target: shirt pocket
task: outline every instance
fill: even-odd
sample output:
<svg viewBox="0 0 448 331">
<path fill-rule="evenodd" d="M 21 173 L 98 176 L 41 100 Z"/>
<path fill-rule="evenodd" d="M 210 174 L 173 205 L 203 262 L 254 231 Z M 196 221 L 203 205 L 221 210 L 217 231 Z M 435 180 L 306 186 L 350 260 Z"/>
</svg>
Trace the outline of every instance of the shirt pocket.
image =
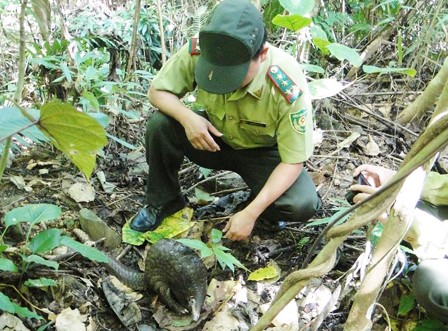
<svg viewBox="0 0 448 331">
<path fill-rule="evenodd" d="M 254 143 L 263 145 L 268 146 L 275 144 L 275 127 L 271 124 L 270 126 L 268 123 L 260 122 L 253 122 L 241 120 L 239 124 L 240 132 L 243 135 L 248 139 Z"/>
</svg>

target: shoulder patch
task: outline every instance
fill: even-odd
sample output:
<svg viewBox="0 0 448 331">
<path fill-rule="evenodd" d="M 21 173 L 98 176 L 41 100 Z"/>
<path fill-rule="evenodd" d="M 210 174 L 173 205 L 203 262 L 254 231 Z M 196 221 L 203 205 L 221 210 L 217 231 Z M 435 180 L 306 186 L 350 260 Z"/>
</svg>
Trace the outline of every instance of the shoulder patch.
<svg viewBox="0 0 448 331">
<path fill-rule="evenodd" d="M 293 129 L 297 132 L 303 135 L 306 131 L 306 109 L 302 109 L 302 110 L 290 114 L 290 122 Z"/>
<path fill-rule="evenodd" d="M 199 55 L 201 54 L 199 44 L 199 38 L 191 38 L 189 41 L 189 53 L 192 55 Z"/>
<path fill-rule="evenodd" d="M 300 89 L 286 74 L 278 65 L 273 65 L 269 67 L 267 74 L 286 99 L 291 104 L 302 95 L 302 91 Z"/>
</svg>

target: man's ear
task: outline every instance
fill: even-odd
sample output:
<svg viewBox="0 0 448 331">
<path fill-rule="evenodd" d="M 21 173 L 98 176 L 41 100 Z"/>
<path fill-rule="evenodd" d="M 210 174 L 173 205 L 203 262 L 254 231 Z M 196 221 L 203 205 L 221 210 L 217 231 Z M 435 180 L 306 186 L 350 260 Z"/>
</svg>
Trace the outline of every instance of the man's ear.
<svg viewBox="0 0 448 331">
<path fill-rule="evenodd" d="M 266 60 L 267 56 L 267 55 L 269 48 L 266 43 L 265 43 L 261 52 L 259 56 L 260 58 L 260 62 L 262 62 Z"/>
</svg>

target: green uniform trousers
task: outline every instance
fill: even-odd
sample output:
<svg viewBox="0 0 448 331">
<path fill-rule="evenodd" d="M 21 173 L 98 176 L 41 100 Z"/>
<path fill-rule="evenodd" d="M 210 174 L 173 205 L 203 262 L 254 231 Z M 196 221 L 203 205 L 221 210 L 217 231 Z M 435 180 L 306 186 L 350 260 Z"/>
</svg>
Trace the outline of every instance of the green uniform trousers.
<svg viewBox="0 0 448 331">
<path fill-rule="evenodd" d="M 251 190 L 252 196 L 256 196 L 260 191 L 276 166 L 281 162 L 278 150 L 274 147 L 236 150 L 231 148 L 220 139 L 215 136 L 215 140 L 222 150 L 215 152 L 202 151 L 194 149 L 188 140 L 183 127 L 176 121 L 160 112 L 156 112 L 148 119 L 146 134 L 146 157 L 149 168 L 147 180 L 147 204 L 156 207 L 161 206 L 182 196 L 179 182 L 178 173 L 185 157 L 191 161 L 203 167 L 218 170 L 229 170 L 239 174 Z M 261 216 L 269 220 L 278 221 L 290 221 L 305 222 L 311 218 L 320 205 L 320 199 L 317 194 L 315 186 L 310 176 L 304 169 L 299 177 L 289 189 L 270 206 L 266 210 Z"/>
<path fill-rule="evenodd" d="M 436 258 L 421 261 L 413 275 L 413 288 L 415 296 L 418 302 L 427 312 L 430 317 L 437 319 L 443 322 L 448 322 L 448 259 L 444 258 Z M 448 206 L 444 205 L 436 206 L 424 201 L 419 201 L 416 207 L 432 215 L 442 221 L 448 219 Z"/>
<path fill-rule="evenodd" d="M 424 307 L 429 316 L 444 322 L 448 322 L 448 259 L 441 259 L 426 260 L 422 261 L 418 266 L 413 276 L 413 288 L 415 296 L 420 305 Z"/>
</svg>

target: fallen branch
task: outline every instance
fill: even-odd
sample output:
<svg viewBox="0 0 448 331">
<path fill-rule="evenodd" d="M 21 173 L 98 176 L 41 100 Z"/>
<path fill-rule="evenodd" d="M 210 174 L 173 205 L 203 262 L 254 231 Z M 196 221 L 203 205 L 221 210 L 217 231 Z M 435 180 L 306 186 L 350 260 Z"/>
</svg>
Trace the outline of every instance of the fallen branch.
<svg viewBox="0 0 448 331">
<path fill-rule="evenodd" d="M 417 97 L 417 99 L 399 114 L 397 120 L 401 125 L 405 125 L 420 118 L 423 114 L 433 107 L 437 99 L 441 93 L 446 84 L 448 80 L 448 58 L 446 58 L 443 65 L 441 69 L 438 73 L 430 82 L 422 94 Z"/>
</svg>

